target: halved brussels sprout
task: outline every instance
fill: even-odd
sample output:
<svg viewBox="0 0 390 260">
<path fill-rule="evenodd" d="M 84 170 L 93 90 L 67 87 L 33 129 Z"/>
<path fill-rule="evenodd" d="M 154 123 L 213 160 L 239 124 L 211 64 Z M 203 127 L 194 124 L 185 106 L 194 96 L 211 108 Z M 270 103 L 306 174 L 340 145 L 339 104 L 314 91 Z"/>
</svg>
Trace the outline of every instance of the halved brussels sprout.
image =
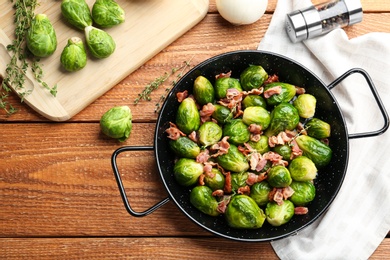
<svg viewBox="0 0 390 260">
<path fill-rule="evenodd" d="M 190 197 L 190 203 L 196 208 L 202 212 L 208 215 L 212 216 L 216 216 L 220 215 L 219 211 L 217 210 L 218 208 L 218 203 L 215 197 L 212 196 L 212 191 L 209 187 L 205 186 L 196 186 L 191 190 Z"/>
<path fill-rule="evenodd" d="M 224 124 L 233 118 L 233 114 L 231 110 L 224 106 L 218 104 L 214 104 L 215 109 L 213 113 L 212 114 L 212 118 L 214 118 L 218 123 L 223 124 Z"/>
<path fill-rule="evenodd" d="M 124 22 L 125 20 L 125 12 L 118 3 L 117 3 L 113 0 L 96 0 L 92 8 L 92 12 L 91 14 L 94 22 L 101 27 L 111 27 L 115 25 L 117 25 Z"/>
<path fill-rule="evenodd" d="M 240 81 L 243 89 L 247 91 L 257 88 L 260 88 L 263 84 L 268 78 L 268 74 L 267 73 L 262 66 L 256 65 L 251 65 L 243 71 L 240 76 Z"/>
<path fill-rule="evenodd" d="M 215 168 L 212 168 L 211 173 L 211 175 L 206 174 L 204 179 L 205 185 L 212 189 L 213 191 L 219 189 L 223 189 L 225 184 L 225 177 L 221 171 Z"/>
<path fill-rule="evenodd" d="M 242 88 L 238 79 L 227 77 L 223 77 L 217 79 L 214 86 L 215 91 L 215 95 L 218 100 L 226 97 L 228 88 L 229 89 L 237 89 L 240 93 L 242 90 Z"/>
<path fill-rule="evenodd" d="M 278 134 L 279 132 L 287 130 L 293 130 L 298 124 L 300 119 L 299 116 L 297 109 L 292 105 L 288 103 L 282 103 L 278 105 L 277 105 L 271 113 L 271 120 L 270 125 L 265 133 L 265 135 L 269 136 L 273 136 Z"/>
<path fill-rule="evenodd" d="M 193 93 L 194 97 L 198 104 L 203 105 L 205 105 L 209 103 L 214 103 L 215 95 L 214 87 L 213 86 L 209 80 L 203 76 L 199 76 L 195 79 L 193 87 Z"/>
<path fill-rule="evenodd" d="M 255 124 L 260 125 L 262 130 L 266 129 L 269 126 L 271 118 L 270 114 L 267 110 L 262 107 L 258 106 L 253 106 L 246 108 L 243 113 L 243 117 L 242 120 L 246 125 Z"/>
<path fill-rule="evenodd" d="M 258 153 L 263 154 L 271 150 L 270 149 L 268 142 L 268 137 L 264 135 L 261 135 L 259 141 L 256 142 L 251 140 L 247 143 L 251 146 L 251 148 L 255 149 Z"/>
<path fill-rule="evenodd" d="M 330 137 L 331 129 L 330 125 L 328 123 L 321 120 L 317 118 L 312 118 L 309 122 L 305 124 L 305 126 L 307 129 L 307 133 L 308 135 L 317 139 L 322 139 Z"/>
<path fill-rule="evenodd" d="M 226 208 L 225 215 L 228 225 L 234 228 L 238 228 L 255 229 L 262 227 L 266 217 L 263 211 L 256 203 L 251 197 L 244 195 L 236 195 L 231 198 L 230 202 Z"/>
<path fill-rule="evenodd" d="M 281 155 L 283 158 L 283 160 L 290 161 L 292 150 L 290 146 L 291 145 L 286 144 L 284 145 L 279 145 L 275 146 L 272 150 L 277 153 Z"/>
<path fill-rule="evenodd" d="M 220 155 L 216 158 L 219 165 L 225 169 L 225 170 L 235 172 L 243 172 L 248 170 L 249 168 L 249 164 L 244 154 L 240 152 L 236 146 L 230 143 L 230 147 L 227 154 L 224 154 Z"/>
<path fill-rule="evenodd" d="M 269 184 L 273 187 L 281 188 L 289 186 L 291 184 L 292 180 L 289 170 L 285 167 L 281 165 L 276 165 L 271 168 L 268 173 L 268 177 L 267 180 Z"/>
<path fill-rule="evenodd" d="M 332 157 L 332 151 L 330 147 L 318 140 L 312 137 L 304 135 L 300 135 L 295 139 L 300 149 L 303 151 L 303 155 L 307 157 L 313 161 L 317 168 L 318 167 L 322 167 L 327 165 L 330 161 Z"/>
<path fill-rule="evenodd" d="M 248 177 L 248 172 L 241 172 L 239 173 L 232 173 L 231 175 L 231 179 L 232 191 L 236 192 L 240 187 L 244 187 L 247 185 L 246 182 L 246 181 Z"/>
<path fill-rule="evenodd" d="M 200 175 L 203 173 L 203 166 L 202 164 L 197 162 L 193 159 L 184 158 L 180 158 L 175 164 L 174 166 L 173 173 L 176 180 L 180 185 L 188 187 L 196 184 Z"/>
<path fill-rule="evenodd" d="M 117 106 L 119 107 L 114 107 L 110 109 L 105 113 L 103 115 L 100 120 L 100 126 L 103 133 L 109 137 L 117 139 L 121 142 L 125 141 L 130 136 L 132 129 L 132 114 L 130 108 L 127 106 Z"/>
<path fill-rule="evenodd" d="M 297 109 L 299 113 L 300 117 L 305 118 L 310 118 L 314 116 L 316 107 L 316 99 L 313 95 L 309 94 L 301 94 L 294 100 L 293 104 Z"/>
<path fill-rule="evenodd" d="M 200 143 L 203 147 L 207 147 L 217 143 L 222 137 L 222 129 L 218 124 L 211 121 L 209 121 L 204 123 L 199 127 L 198 134 Z"/>
<path fill-rule="evenodd" d="M 272 96 L 266 99 L 268 105 L 277 105 L 283 102 L 287 102 L 291 101 L 296 94 L 296 90 L 295 86 L 287 83 L 277 82 L 267 84 L 264 88 L 264 92 L 271 88 L 280 86 L 281 88 L 281 93 L 279 94 L 272 95 Z"/>
<path fill-rule="evenodd" d="M 242 102 L 243 107 L 246 108 L 253 106 L 259 106 L 265 108 L 267 107 L 267 104 L 265 99 L 264 98 L 264 97 L 258 95 L 250 94 L 245 97 Z"/>
<path fill-rule="evenodd" d="M 79 37 L 73 37 L 69 39 L 67 44 L 64 48 L 62 52 L 60 57 L 60 61 L 63 66 L 66 70 L 71 71 L 71 72 L 80 70 L 86 66 L 87 62 L 87 56 L 86 51 L 84 45 L 82 41 Z"/>
<path fill-rule="evenodd" d="M 200 125 L 200 115 L 195 102 L 193 98 L 188 97 L 183 100 L 179 106 L 176 116 L 176 124 L 180 130 L 186 134 L 190 134 L 192 131 L 196 131 L 199 129 Z"/>
<path fill-rule="evenodd" d="M 88 5 L 85 0 L 63 0 L 61 4 L 61 13 L 70 24 L 81 30 L 84 30 L 87 26 L 91 26 L 93 22 L 92 19 L 91 13 Z"/>
<path fill-rule="evenodd" d="M 244 123 L 242 119 L 233 119 L 226 123 L 223 128 L 223 136 L 229 136 L 228 142 L 237 145 L 245 143 L 249 141 L 250 137 L 250 133 L 248 129 L 248 126 Z"/>
<path fill-rule="evenodd" d="M 96 28 L 92 26 L 86 26 L 85 29 L 86 42 L 92 55 L 95 57 L 100 59 L 105 58 L 109 56 L 115 51 L 116 45 L 116 44 L 112 37 L 106 32 L 100 29 Z"/>
<path fill-rule="evenodd" d="M 292 160 L 289 166 L 289 170 L 291 175 L 291 178 L 296 181 L 310 181 L 316 178 L 317 173 L 317 169 L 313 161 L 308 158 L 309 157 L 303 156 L 299 156 Z"/>
<path fill-rule="evenodd" d="M 193 142 L 192 140 L 187 137 L 183 136 L 182 136 L 175 140 L 170 140 L 169 143 L 170 147 L 175 154 L 179 157 L 190 158 L 194 159 L 198 156 L 200 152 L 200 148 L 197 143 Z"/>
<path fill-rule="evenodd" d="M 294 191 L 293 195 L 288 199 L 291 200 L 295 206 L 304 206 L 310 202 L 314 199 L 316 194 L 316 190 L 314 184 L 310 181 L 299 182 L 297 181 L 293 181 L 290 186 Z"/>
<path fill-rule="evenodd" d="M 42 14 L 37 14 L 33 19 L 30 26 L 27 31 L 26 36 L 26 41 L 27 47 L 34 56 L 42 58 L 49 56 L 54 53 L 57 47 L 57 40 L 55 30 L 47 16 L 48 15 Z"/>
<path fill-rule="evenodd" d="M 282 203 L 284 204 L 279 205 L 275 202 L 269 202 L 266 207 L 265 212 L 267 220 L 267 222 L 273 226 L 280 226 L 287 223 L 293 217 L 294 213 L 294 205 L 291 201 L 287 200 L 286 200 Z"/>
<path fill-rule="evenodd" d="M 272 189 L 272 188 L 267 181 L 264 181 L 256 183 L 255 184 L 251 186 L 250 197 L 260 206 L 265 206 L 269 201 L 269 193 Z"/>
</svg>

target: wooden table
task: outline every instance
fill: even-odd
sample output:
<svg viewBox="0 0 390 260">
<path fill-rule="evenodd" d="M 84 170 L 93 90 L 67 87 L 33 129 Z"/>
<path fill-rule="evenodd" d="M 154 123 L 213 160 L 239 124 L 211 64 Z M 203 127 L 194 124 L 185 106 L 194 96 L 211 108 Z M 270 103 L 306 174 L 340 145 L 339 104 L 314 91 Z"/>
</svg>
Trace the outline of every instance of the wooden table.
<svg viewBox="0 0 390 260">
<path fill-rule="evenodd" d="M 222 19 L 216 10 L 215 1 L 211 0 L 208 14 L 200 23 L 153 58 L 84 110 L 65 123 L 50 122 L 19 101 L 15 95 L 11 95 L 10 100 L 20 111 L 8 118 L 1 110 L 0 119 L 1 139 L 0 148 L 0 258 L 34 258 L 38 259 L 53 258 L 136 258 L 223 259 L 278 258 L 269 243 L 240 243 L 216 237 L 194 224 L 171 202 L 147 217 L 141 218 L 131 217 L 124 209 L 110 164 L 110 157 L 114 150 L 125 145 L 152 145 L 156 119 L 155 104 L 173 79 L 169 79 L 165 84 L 152 94 L 153 101 L 133 105 L 134 100 L 149 82 L 187 61 L 191 60 L 192 66 L 212 56 L 229 51 L 245 49 L 255 49 L 267 30 L 277 0 L 270 0 L 267 12 L 256 24 L 238 27 L 231 25 Z M 144 210 L 167 196 L 156 169 L 155 160 L 151 151 L 135 152 L 123 177 L 127 191 L 131 194 L 130 201 L 136 210 Z M 124 143 L 120 143 L 106 137 L 100 132 L 99 119 L 105 111 L 116 105 L 129 105 L 133 113 L 133 131 L 129 140 Z M 390 1 L 362 0 L 365 15 L 363 22 L 346 29 L 349 36 L 354 37 L 374 31 L 390 32 Z M 390 256 L 390 236 L 387 236 L 372 256 L 372 260 Z"/>
</svg>

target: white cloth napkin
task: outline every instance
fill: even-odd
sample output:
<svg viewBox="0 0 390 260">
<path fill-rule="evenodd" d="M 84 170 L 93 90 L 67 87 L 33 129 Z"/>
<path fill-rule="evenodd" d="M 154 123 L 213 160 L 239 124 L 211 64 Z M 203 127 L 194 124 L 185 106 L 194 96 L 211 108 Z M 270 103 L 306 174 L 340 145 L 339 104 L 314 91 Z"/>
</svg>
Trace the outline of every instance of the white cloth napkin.
<svg viewBox="0 0 390 260">
<path fill-rule="evenodd" d="M 293 236 L 272 242 L 273 249 L 281 259 L 367 259 L 376 249 L 390 229 L 390 130 L 382 135 L 368 138 L 350 139 L 350 151 L 348 168 L 344 182 L 336 198 L 326 213 L 314 223 Z M 285 18 L 287 13 L 310 6 L 311 2 L 307 0 L 292 0 L 290 1 L 279 1 L 268 30 L 257 49 L 275 52 L 294 59 L 312 71 L 328 84 L 348 70 L 355 67 L 362 68 L 369 73 L 387 110 L 390 111 L 390 33 L 370 33 L 350 40 L 342 29 L 337 29 L 326 35 L 295 44 L 290 41 L 285 30 Z M 355 74 L 337 86 L 332 90 L 346 119 L 349 133 L 365 132 L 380 129 L 383 125 L 384 120 L 365 81 L 361 75 Z"/>
</svg>

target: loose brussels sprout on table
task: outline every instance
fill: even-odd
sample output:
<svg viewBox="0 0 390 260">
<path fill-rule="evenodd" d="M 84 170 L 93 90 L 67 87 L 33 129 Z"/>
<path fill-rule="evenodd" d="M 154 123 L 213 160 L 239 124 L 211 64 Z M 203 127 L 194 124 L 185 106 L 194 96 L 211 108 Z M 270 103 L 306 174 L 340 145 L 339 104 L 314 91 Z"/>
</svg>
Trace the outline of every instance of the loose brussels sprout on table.
<svg viewBox="0 0 390 260">
<path fill-rule="evenodd" d="M 30 26 L 26 34 L 26 41 L 27 47 L 34 56 L 42 58 L 49 56 L 54 53 L 57 47 L 57 40 L 55 31 L 50 21 L 47 16 L 48 15 L 42 14 L 37 14 L 32 21 Z"/>
<path fill-rule="evenodd" d="M 61 13 L 70 24 L 81 30 L 84 30 L 87 26 L 91 26 L 93 22 L 90 10 L 88 5 L 85 0 L 63 0 L 61 4 Z"/>
<path fill-rule="evenodd" d="M 100 59 L 105 58 L 109 56 L 115 51 L 116 45 L 116 44 L 111 35 L 104 31 L 100 29 L 96 28 L 92 26 L 86 26 L 85 29 L 86 42 L 92 55 L 95 57 Z"/>
<path fill-rule="evenodd" d="M 113 0 L 96 0 L 92 8 L 92 10 L 91 14 L 94 22 L 101 27 L 110 27 L 123 23 L 125 20 L 125 12 L 121 6 Z"/>
<path fill-rule="evenodd" d="M 84 45 L 82 41 L 79 37 L 73 37 L 69 39 L 67 44 L 63 50 L 60 57 L 60 61 L 64 68 L 69 71 L 76 71 L 80 70 L 86 66 L 87 62 L 87 56 L 86 51 Z"/>
<path fill-rule="evenodd" d="M 127 106 L 117 106 L 119 107 L 114 107 L 110 109 L 105 113 L 103 115 L 100 120 L 100 126 L 103 133 L 108 136 L 112 138 L 117 139 L 121 142 L 126 141 L 129 137 L 131 133 L 132 129 L 132 114 L 130 108 Z"/>
</svg>

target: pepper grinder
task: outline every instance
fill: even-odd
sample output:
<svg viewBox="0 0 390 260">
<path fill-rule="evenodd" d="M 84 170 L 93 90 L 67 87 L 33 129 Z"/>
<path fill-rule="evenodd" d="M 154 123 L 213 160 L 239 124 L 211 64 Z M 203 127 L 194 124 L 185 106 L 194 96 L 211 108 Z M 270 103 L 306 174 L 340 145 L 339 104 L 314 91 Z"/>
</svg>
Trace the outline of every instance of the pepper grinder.
<svg viewBox="0 0 390 260">
<path fill-rule="evenodd" d="M 320 4 L 311 6 L 303 10 L 297 10 L 287 14 L 286 21 L 286 29 L 291 41 L 295 43 L 298 42 L 325 34 L 337 28 L 341 28 L 361 22 L 363 17 L 363 13 L 361 4 L 359 0 L 333 0 Z"/>
</svg>

